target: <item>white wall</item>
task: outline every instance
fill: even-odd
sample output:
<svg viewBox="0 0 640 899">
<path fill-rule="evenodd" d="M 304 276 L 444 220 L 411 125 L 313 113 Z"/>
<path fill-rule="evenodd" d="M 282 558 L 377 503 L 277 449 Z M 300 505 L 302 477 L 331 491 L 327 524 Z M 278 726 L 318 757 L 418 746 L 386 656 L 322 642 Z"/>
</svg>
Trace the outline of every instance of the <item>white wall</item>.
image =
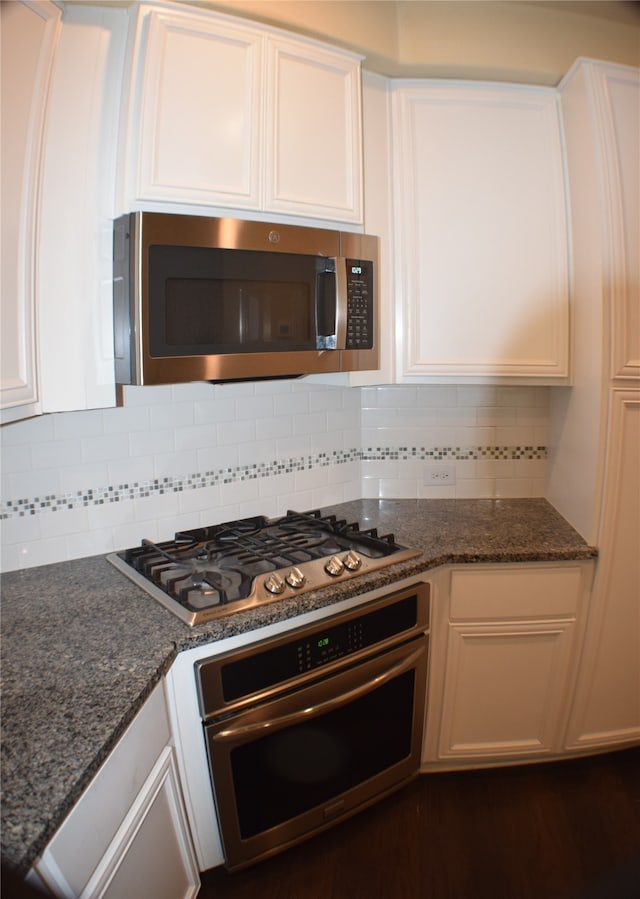
<svg viewBox="0 0 640 899">
<path fill-rule="evenodd" d="M 1 569 L 6 571 L 112 551 L 139 544 L 142 538 L 170 539 L 176 529 L 194 527 L 254 514 L 279 515 L 289 508 L 308 509 L 362 497 L 454 497 L 539 496 L 544 494 L 548 417 L 548 388 L 416 387 L 399 386 L 356 388 L 317 386 L 301 380 L 223 385 L 198 384 L 151 388 L 126 388 L 124 408 L 52 414 L 4 426 L 0 432 L 2 454 Z M 425 487 L 424 466 L 436 460 L 456 465 L 456 487 Z"/>
</svg>

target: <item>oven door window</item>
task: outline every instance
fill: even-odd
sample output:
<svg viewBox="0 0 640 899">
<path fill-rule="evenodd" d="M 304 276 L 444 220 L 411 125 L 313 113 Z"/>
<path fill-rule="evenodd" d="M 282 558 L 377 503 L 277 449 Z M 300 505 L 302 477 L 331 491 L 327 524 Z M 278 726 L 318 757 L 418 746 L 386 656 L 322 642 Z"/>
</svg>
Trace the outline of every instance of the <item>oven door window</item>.
<svg viewBox="0 0 640 899">
<path fill-rule="evenodd" d="M 407 758 L 411 750 L 414 671 L 410 671 L 355 702 L 308 723 L 301 723 L 236 749 L 232 753 L 231 760 L 241 838 L 246 839 L 295 817 L 311 808 L 322 805 Z"/>
<path fill-rule="evenodd" d="M 150 246 L 148 261 L 148 311 L 150 355 L 154 357 L 316 350 L 316 334 L 328 332 L 335 314 L 335 272 L 325 272 L 326 261 L 323 257 L 267 252 L 185 247 Z"/>
</svg>

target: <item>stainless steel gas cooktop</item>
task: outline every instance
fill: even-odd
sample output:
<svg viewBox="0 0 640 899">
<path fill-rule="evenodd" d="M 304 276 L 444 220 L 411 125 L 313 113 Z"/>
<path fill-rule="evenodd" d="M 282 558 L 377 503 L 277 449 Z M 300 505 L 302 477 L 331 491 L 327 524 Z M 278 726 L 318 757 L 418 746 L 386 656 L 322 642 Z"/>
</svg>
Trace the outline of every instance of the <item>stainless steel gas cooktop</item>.
<svg viewBox="0 0 640 899">
<path fill-rule="evenodd" d="M 360 530 L 359 525 L 311 510 L 305 513 L 289 512 L 283 517 L 274 519 L 258 516 L 175 533 L 174 540 L 156 543 L 143 539 L 140 546 L 109 555 L 108 560 L 178 617 L 191 626 L 273 601 L 287 598 L 352 578 L 419 555 L 419 551 L 399 546 L 392 535 L 379 536 L 376 529 Z"/>
</svg>

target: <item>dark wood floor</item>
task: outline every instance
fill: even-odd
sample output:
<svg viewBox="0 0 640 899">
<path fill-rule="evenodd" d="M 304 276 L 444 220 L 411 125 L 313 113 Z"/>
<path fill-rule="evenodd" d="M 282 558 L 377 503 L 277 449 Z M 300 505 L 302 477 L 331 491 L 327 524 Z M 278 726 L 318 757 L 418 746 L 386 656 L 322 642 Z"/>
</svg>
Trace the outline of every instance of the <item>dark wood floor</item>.
<svg viewBox="0 0 640 899">
<path fill-rule="evenodd" d="M 253 867 L 232 875 L 220 868 L 204 874 L 199 899 L 426 899 L 640 899 L 640 747 L 587 759 L 474 772 L 426 774 L 400 792 L 325 833 Z"/>
</svg>

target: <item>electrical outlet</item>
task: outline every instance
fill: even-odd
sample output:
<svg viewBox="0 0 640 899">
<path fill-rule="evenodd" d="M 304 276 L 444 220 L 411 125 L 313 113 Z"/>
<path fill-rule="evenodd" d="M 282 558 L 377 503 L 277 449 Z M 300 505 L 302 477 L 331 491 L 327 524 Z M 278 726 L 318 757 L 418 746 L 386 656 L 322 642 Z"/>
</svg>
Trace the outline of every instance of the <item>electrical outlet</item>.
<svg viewBox="0 0 640 899">
<path fill-rule="evenodd" d="M 456 471 L 455 464 L 441 464 L 436 463 L 426 465 L 424 471 L 424 484 L 430 486 L 451 486 L 456 484 Z"/>
</svg>

